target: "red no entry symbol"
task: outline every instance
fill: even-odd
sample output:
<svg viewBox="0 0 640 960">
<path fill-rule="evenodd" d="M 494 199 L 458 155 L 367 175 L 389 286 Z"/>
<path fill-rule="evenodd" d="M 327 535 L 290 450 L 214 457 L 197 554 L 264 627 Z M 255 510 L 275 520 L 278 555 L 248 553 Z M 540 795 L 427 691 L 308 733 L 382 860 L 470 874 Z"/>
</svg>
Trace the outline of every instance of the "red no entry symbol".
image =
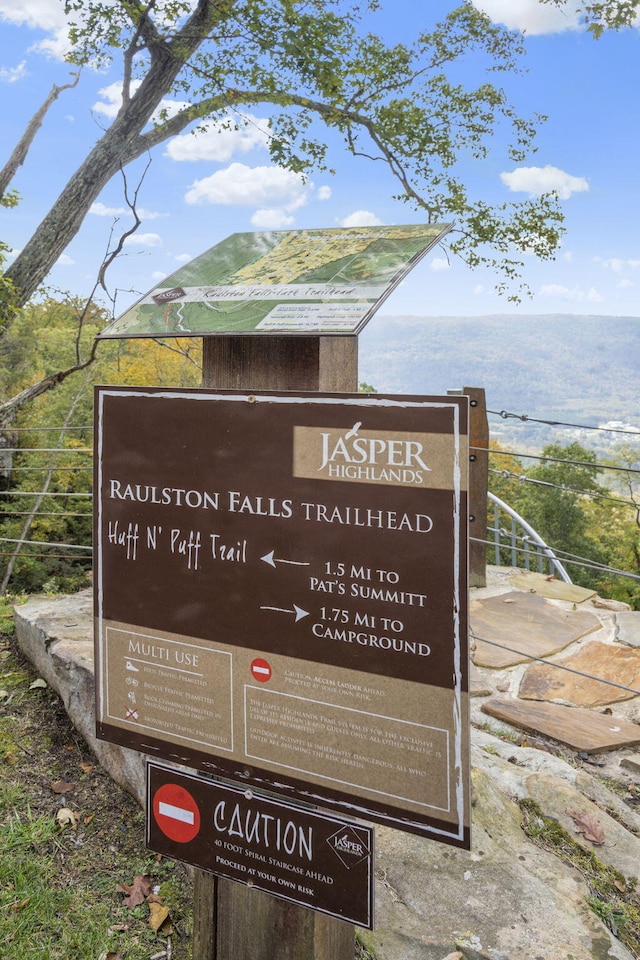
<svg viewBox="0 0 640 960">
<path fill-rule="evenodd" d="M 267 660 L 260 658 L 255 658 L 251 664 L 251 672 L 254 679 L 260 682 L 266 682 L 272 678 L 272 670 L 271 666 Z"/>
<path fill-rule="evenodd" d="M 197 803 L 190 793 L 183 787 L 173 783 L 169 783 L 162 786 L 157 790 L 153 799 L 153 813 L 155 821 L 162 832 L 170 839 L 180 843 L 188 843 L 196 837 L 200 828 L 200 813 Z"/>
</svg>

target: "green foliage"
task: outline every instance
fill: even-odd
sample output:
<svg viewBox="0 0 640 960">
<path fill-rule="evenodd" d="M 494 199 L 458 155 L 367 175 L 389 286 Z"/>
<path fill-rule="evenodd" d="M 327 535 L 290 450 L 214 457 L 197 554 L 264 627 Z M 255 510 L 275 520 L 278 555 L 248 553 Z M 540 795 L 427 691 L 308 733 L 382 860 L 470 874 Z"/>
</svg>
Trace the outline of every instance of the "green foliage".
<svg viewBox="0 0 640 960">
<path fill-rule="evenodd" d="M 7 256 L 11 251 L 10 245 L 0 240 L 0 337 L 13 314 L 14 294 L 14 287 L 10 280 L 4 276 L 4 266 Z M 14 191 L 8 191 L 0 197 L 0 206 L 7 208 L 15 207 L 19 201 L 19 195 Z"/>
<path fill-rule="evenodd" d="M 175 339 L 166 345 L 152 341 L 103 341 L 95 363 L 21 409 L 8 431 L 18 452 L 14 455 L 10 482 L 0 494 L 0 584 L 11 564 L 11 590 L 26 592 L 72 592 L 89 585 L 91 572 L 91 549 L 92 537 L 92 508 L 93 389 L 96 383 L 108 383 L 195 386 L 201 383 L 200 344 Z M 73 363 L 77 350 L 84 351 L 108 322 L 103 310 L 89 309 L 80 327 L 78 317 L 84 306 L 74 299 L 59 301 L 50 299 L 21 310 L 0 344 L 0 382 L 6 383 L 7 393 L 19 391 L 35 377 L 47 376 Z M 17 545 L 16 540 L 37 541 L 32 545 Z"/>
<path fill-rule="evenodd" d="M 469 0 L 464 0 L 409 44 L 388 44 L 367 28 L 375 23 L 376 1 L 355 6 L 342 0 L 244 0 L 234 4 L 212 0 L 142 4 L 121 0 L 66 0 L 74 47 L 69 59 L 77 65 L 105 66 L 122 58 L 123 105 L 116 121 L 103 135 L 68 186 L 71 210 L 63 207 L 64 190 L 45 228 L 69 239 L 80 224 L 78 211 L 87 209 L 111 175 L 115 144 L 122 167 L 190 127 L 242 126 L 242 108 L 266 104 L 270 118 L 269 148 L 273 162 L 298 173 L 330 169 L 328 128 L 342 138 L 344 148 L 354 156 L 384 161 L 399 198 L 433 221 L 456 221 L 450 248 L 472 266 L 487 264 L 497 271 L 497 286 L 519 300 L 523 257 L 533 252 L 541 259 L 552 258 L 560 245 L 563 219 L 556 194 L 492 205 L 482 196 L 470 196 L 463 176 L 467 162 L 501 154 L 506 161 L 521 162 L 535 150 L 536 131 L 544 116 L 521 116 L 507 92 L 508 76 L 520 73 L 524 49 L 520 35 L 494 23 Z M 31 239 L 9 270 L 20 290 L 32 283 L 34 261 L 43 256 L 44 233 Z M 473 81 L 462 83 L 463 65 L 473 55 Z M 80 194 L 79 188 L 86 163 L 91 165 L 91 184 Z M 176 111 L 163 110 L 163 101 L 172 98 L 184 105 Z"/>
<path fill-rule="evenodd" d="M 606 30 L 618 30 L 631 27 L 635 25 L 640 12 L 640 0 L 587 0 L 577 8 L 589 30 L 595 38 L 599 39 Z M 560 7 L 567 5 L 567 0 L 541 0 L 545 3 L 551 3 Z"/>
<path fill-rule="evenodd" d="M 565 553 L 586 564 L 582 566 L 568 561 L 566 565 L 573 582 L 596 590 L 602 595 L 629 603 L 635 609 L 640 609 L 640 581 L 594 569 L 592 565 L 602 565 L 633 576 L 640 576 L 640 530 L 636 504 L 640 504 L 640 489 L 636 497 L 638 469 L 637 454 L 631 449 L 624 450 L 617 459 L 626 464 L 629 472 L 611 476 L 607 470 L 607 488 L 598 479 L 605 471 L 595 454 L 574 441 L 568 445 L 550 444 L 543 449 L 541 460 L 525 468 L 517 457 L 503 454 L 498 444 L 491 444 L 489 490 L 521 515 L 563 561 Z M 509 551 L 504 550 L 504 563 L 510 563 Z"/>
</svg>

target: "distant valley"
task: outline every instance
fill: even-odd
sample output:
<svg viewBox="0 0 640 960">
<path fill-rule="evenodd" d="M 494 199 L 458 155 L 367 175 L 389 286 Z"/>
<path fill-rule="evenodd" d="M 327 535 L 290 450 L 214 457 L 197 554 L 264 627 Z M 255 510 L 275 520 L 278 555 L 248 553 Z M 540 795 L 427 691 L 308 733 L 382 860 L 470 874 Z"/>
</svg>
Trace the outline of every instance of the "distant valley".
<svg viewBox="0 0 640 960">
<path fill-rule="evenodd" d="M 470 317 L 375 316 L 359 337 L 359 381 L 368 383 L 382 393 L 440 394 L 466 385 L 485 388 L 488 410 L 513 413 L 539 420 L 552 420 L 581 425 L 619 424 L 640 430 L 640 317 L 556 315 L 501 315 Z M 640 441 L 621 434 L 550 427 L 492 415 L 489 419 L 491 436 L 520 450 L 539 450 L 549 442 L 567 443 L 574 439 L 603 455 L 624 443 Z"/>
</svg>

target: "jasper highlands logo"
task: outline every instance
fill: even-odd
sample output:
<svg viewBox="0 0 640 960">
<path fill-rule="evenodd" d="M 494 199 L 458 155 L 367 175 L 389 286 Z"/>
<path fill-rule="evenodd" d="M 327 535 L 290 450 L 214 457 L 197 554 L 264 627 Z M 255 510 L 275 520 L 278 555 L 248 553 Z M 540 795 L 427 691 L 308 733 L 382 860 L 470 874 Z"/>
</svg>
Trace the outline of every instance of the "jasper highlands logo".
<svg viewBox="0 0 640 960">
<path fill-rule="evenodd" d="M 364 430 L 362 421 L 357 421 L 348 428 L 294 427 L 294 476 L 335 481 L 356 482 L 410 487 L 451 488 L 453 465 L 453 445 L 451 436 L 446 434 L 430 434 L 405 431 Z"/>
<path fill-rule="evenodd" d="M 328 844 L 343 864 L 348 869 L 358 864 L 371 855 L 371 849 L 368 842 L 367 834 L 364 830 L 360 830 L 356 827 L 349 825 L 343 827 L 326 840 Z"/>
</svg>

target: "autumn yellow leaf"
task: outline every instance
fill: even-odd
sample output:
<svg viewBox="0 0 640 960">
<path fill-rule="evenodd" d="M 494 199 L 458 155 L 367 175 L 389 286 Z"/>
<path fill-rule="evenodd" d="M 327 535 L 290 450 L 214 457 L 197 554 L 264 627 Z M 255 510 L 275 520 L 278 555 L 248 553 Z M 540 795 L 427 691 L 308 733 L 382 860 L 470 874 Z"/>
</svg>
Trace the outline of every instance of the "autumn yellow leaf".
<svg viewBox="0 0 640 960">
<path fill-rule="evenodd" d="M 163 926 L 169 915 L 169 908 L 159 903 L 151 902 L 149 904 L 150 914 L 148 924 L 156 932 Z"/>
</svg>

